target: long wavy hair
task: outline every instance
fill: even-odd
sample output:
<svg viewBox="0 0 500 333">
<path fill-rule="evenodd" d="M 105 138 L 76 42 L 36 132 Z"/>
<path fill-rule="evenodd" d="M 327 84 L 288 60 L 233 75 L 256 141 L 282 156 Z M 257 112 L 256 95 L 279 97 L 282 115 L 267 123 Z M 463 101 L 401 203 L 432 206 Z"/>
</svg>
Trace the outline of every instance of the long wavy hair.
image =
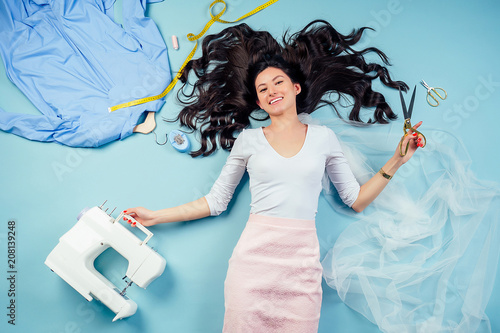
<svg viewBox="0 0 500 333">
<path fill-rule="evenodd" d="M 352 109 L 349 114 L 348 119 L 362 123 L 360 115 L 361 107 L 376 107 L 372 117 L 366 123 L 384 123 L 397 118 L 381 94 L 372 90 L 372 81 L 378 78 L 386 86 L 406 91 L 408 87 L 404 82 L 392 80 L 385 65 L 390 65 L 387 56 L 377 48 L 370 47 L 357 51 L 352 48 L 360 39 L 367 27 L 354 30 L 348 35 L 341 35 L 327 21 L 317 20 L 310 23 L 302 30 L 293 34 L 285 33 L 280 44 L 270 33 L 263 31 L 255 31 L 245 24 L 230 27 L 216 34 L 205 37 L 202 44 L 202 57 L 188 62 L 180 79 L 183 84 L 178 93 L 178 99 L 184 106 L 176 118 L 184 126 L 201 133 L 201 149 L 190 153 L 193 157 L 201 155 L 208 156 L 219 147 L 230 151 L 235 140 L 235 134 L 250 125 L 250 118 L 256 119 L 252 113 L 258 109 L 255 81 L 258 74 L 268 67 L 275 67 L 284 71 L 294 83 L 300 83 L 302 91 L 297 97 L 297 113 L 311 113 L 324 104 L 330 104 L 338 116 L 342 117 L 335 105 L 339 98 L 332 100 L 327 99 L 334 93 L 352 99 Z M 369 53 L 375 53 L 384 64 L 366 62 L 365 55 Z"/>
</svg>

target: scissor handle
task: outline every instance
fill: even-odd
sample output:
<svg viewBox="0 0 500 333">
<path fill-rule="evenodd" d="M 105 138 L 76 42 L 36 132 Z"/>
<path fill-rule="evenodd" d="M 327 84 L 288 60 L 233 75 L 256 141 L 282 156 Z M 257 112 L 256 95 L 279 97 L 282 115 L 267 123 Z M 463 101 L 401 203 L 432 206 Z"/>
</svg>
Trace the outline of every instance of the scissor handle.
<svg viewBox="0 0 500 333">
<path fill-rule="evenodd" d="M 427 101 L 429 105 L 433 107 L 437 107 L 439 105 L 439 101 L 431 94 L 431 90 L 429 90 L 429 92 L 427 94 Z M 429 99 L 432 98 L 435 102 L 436 103 L 431 102 L 433 101 Z"/>
<path fill-rule="evenodd" d="M 438 106 L 440 104 L 438 100 L 434 95 L 435 95 L 441 99 L 441 100 L 445 100 L 447 97 L 447 93 L 444 89 L 431 87 L 432 88 L 428 88 L 427 99 L 428 104 L 434 107 Z M 438 91 L 438 90 L 442 91 L 444 94 L 444 98 Z M 435 102 L 436 103 L 432 103 L 432 101 L 428 98 L 431 97 Z"/>
<path fill-rule="evenodd" d="M 400 152 L 400 156 L 403 157 L 407 154 L 409 147 L 409 141 L 407 144 L 404 153 L 403 150 L 403 141 L 406 136 L 409 135 L 408 131 L 405 127 L 405 133 L 403 137 L 401 138 L 399 146 Z M 417 133 L 417 135 L 420 135 L 423 139 L 423 143 L 421 147 L 422 148 L 426 146 L 426 139 L 424 135 L 420 132 L 419 131 L 412 128 L 411 127 L 412 132 Z"/>
<path fill-rule="evenodd" d="M 445 100 L 447 97 L 447 93 L 444 89 L 437 87 L 438 88 L 433 88 L 433 90 L 438 97 L 442 100 Z M 444 98 L 438 91 L 438 90 L 442 91 L 444 94 Z"/>
</svg>

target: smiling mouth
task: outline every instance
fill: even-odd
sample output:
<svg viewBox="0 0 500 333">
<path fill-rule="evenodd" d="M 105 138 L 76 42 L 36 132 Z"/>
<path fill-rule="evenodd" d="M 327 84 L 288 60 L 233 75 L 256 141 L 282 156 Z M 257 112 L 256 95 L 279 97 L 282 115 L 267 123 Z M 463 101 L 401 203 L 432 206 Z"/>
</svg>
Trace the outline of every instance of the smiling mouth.
<svg viewBox="0 0 500 333">
<path fill-rule="evenodd" d="M 270 105 L 272 105 L 276 103 L 277 102 L 281 101 L 283 98 L 284 97 L 281 97 L 274 99 L 269 102 Z"/>
</svg>

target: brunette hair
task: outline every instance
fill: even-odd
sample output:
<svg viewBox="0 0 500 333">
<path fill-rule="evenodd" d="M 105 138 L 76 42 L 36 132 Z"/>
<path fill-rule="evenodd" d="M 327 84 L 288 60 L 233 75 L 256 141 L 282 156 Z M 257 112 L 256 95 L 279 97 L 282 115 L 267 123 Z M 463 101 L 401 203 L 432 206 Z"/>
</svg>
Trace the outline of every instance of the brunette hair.
<svg viewBox="0 0 500 333">
<path fill-rule="evenodd" d="M 341 35 L 327 21 L 317 20 L 310 23 L 302 30 L 291 35 L 285 33 L 281 45 L 269 32 L 252 30 L 247 24 L 241 24 L 225 29 L 219 33 L 205 37 L 202 44 L 202 57 L 188 62 L 180 79 L 183 84 L 178 93 L 178 99 L 184 106 L 176 118 L 184 126 L 201 132 L 201 148 L 191 153 L 193 157 L 201 155 L 207 156 L 213 153 L 219 144 L 222 149 L 231 150 L 235 139 L 234 134 L 250 124 L 250 118 L 257 119 L 251 114 L 258 109 L 255 80 L 259 73 L 269 67 L 275 67 L 284 71 L 292 81 L 301 85 L 301 92 L 297 97 L 297 113 L 311 113 L 322 105 L 327 104 L 332 106 L 338 116 L 342 117 L 332 100 L 326 99 L 333 93 L 337 93 L 341 96 L 349 95 L 353 103 L 348 119 L 361 122 L 360 107 L 375 107 L 372 119 L 367 119 L 368 123 L 385 123 L 397 117 L 386 102 L 383 95 L 372 90 L 372 81 L 378 78 L 386 86 L 406 91 L 408 87 L 404 82 L 392 80 L 386 67 L 376 63 L 368 63 L 363 55 L 374 53 L 381 59 L 384 65 L 390 65 L 387 56 L 377 48 L 370 47 L 357 51 L 352 48 L 360 39 L 367 27 L 352 31 L 349 35 Z M 196 78 L 194 83 L 189 83 L 190 74 Z"/>
</svg>

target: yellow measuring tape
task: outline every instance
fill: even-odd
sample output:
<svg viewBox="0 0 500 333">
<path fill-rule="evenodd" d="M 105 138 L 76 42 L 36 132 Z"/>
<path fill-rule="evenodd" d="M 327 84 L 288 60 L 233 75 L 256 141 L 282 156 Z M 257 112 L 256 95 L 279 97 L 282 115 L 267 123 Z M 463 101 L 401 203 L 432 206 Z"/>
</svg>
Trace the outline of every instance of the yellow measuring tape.
<svg viewBox="0 0 500 333">
<path fill-rule="evenodd" d="M 225 13 L 226 7 L 226 3 L 222 0 L 216 0 L 211 3 L 209 8 L 211 19 L 205 26 L 201 32 L 197 35 L 190 33 L 187 35 L 188 41 L 196 41 L 196 44 L 180 68 L 177 74 L 163 92 L 159 95 L 147 97 L 116 105 L 108 108 L 108 112 L 112 112 L 124 108 L 133 106 L 164 98 L 176 84 L 182 73 L 186 65 L 193 57 L 197 49 L 198 41 L 206 32 L 214 22 L 227 23 L 235 23 L 256 13 L 278 1 L 279 0 L 271 0 L 253 10 L 239 18 L 233 21 L 226 21 L 219 18 Z M 220 13 L 213 15 L 212 8 L 216 3 L 220 3 L 224 6 Z"/>
</svg>

